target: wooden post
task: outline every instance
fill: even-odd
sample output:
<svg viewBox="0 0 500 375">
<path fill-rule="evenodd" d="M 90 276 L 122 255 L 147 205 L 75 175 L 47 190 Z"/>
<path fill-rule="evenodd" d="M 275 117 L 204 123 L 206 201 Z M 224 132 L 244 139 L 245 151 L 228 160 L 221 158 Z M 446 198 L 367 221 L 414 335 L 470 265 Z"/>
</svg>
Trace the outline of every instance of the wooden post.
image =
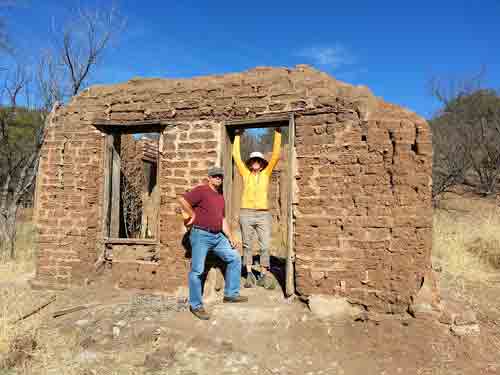
<svg viewBox="0 0 500 375">
<path fill-rule="evenodd" d="M 103 209 L 104 214 L 103 217 L 103 232 L 105 237 L 110 237 L 110 219 L 111 209 L 110 205 L 111 197 L 111 184 L 112 162 L 112 148 L 113 136 L 109 134 L 105 134 L 104 139 L 104 149 L 103 166 L 104 186 Z"/>
<path fill-rule="evenodd" d="M 110 238 L 119 238 L 120 220 L 120 185 L 121 165 L 121 161 L 119 151 L 119 140 L 120 134 L 114 136 L 114 141 L 112 147 L 112 158 L 111 185 L 111 205 L 110 228 Z"/>
<path fill-rule="evenodd" d="M 288 200 L 287 204 L 288 212 L 288 222 L 287 229 L 288 233 L 286 265 L 286 295 L 290 296 L 295 293 L 294 276 L 294 258 L 295 254 L 294 249 L 294 222 L 293 213 L 295 166 L 295 127 L 294 116 L 292 112 L 289 121 L 289 134 L 288 157 Z"/>
<path fill-rule="evenodd" d="M 232 144 L 228 130 L 223 123 L 221 131 L 222 133 L 222 155 L 221 160 L 224 173 L 223 189 L 225 202 L 225 215 L 231 227 L 232 211 L 232 182 L 233 178 L 232 167 Z"/>
</svg>

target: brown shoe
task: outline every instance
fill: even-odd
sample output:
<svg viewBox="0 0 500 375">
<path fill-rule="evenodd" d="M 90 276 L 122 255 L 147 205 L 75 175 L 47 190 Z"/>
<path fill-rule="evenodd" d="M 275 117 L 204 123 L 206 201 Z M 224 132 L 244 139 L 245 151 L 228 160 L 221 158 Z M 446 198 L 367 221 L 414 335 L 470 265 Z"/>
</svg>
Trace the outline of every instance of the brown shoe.
<svg viewBox="0 0 500 375">
<path fill-rule="evenodd" d="M 232 297 L 228 297 L 224 296 L 223 301 L 225 303 L 239 303 L 248 302 L 248 297 L 239 295 Z"/>
<path fill-rule="evenodd" d="M 194 309 L 190 307 L 190 311 L 198 318 L 202 320 L 208 320 L 210 319 L 210 315 L 208 313 L 204 308 L 205 307 L 201 307 Z"/>
</svg>

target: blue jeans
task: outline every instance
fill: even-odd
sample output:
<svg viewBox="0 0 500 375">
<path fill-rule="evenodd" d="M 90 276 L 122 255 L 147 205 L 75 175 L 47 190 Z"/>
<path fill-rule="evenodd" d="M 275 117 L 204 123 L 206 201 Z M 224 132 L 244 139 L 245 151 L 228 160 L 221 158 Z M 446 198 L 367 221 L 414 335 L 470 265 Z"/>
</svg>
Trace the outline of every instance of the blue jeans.
<svg viewBox="0 0 500 375">
<path fill-rule="evenodd" d="M 241 262 L 239 253 L 232 248 L 226 236 L 222 233 L 215 234 L 196 228 L 192 228 L 190 235 L 190 239 L 192 251 L 191 268 L 189 275 L 189 301 L 191 308 L 195 309 L 203 306 L 202 295 L 202 288 L 201 277 L 204 271 L 207 253 L 211 250 L 227 264 L 225 278 L 225 286 L 224 295 L 228 297 L 234 297 L 238 295 L 240 290 Z"/>
</svg>

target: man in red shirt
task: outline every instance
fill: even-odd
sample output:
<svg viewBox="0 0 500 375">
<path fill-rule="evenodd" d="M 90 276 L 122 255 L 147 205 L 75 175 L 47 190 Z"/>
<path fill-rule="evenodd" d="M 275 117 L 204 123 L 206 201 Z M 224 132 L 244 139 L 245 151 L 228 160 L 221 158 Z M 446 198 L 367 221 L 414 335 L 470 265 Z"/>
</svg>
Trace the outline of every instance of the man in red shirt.
<svg viewBox="0 0 500 375">
<path fill-rule="evenodd" d="M 208 184 L 199 186 L 178 198 L 182 208 L 189 217 L 186 226 L 192 226 L 190 234 L 190 240 L 192 251 L 191 270 L 189 274 L 189 295 L 190 311 L 201 320 L 208 320 L 210 316 L 203 307 L 201 277 L 204 271 L 206 255 L 211 250 L 220 258 L 227 263 L 225 279 L 224 302 L 228 303 L 247 302 L 248 298 L 240 295 L 241 258 L 238 252 L 233 249 L 239 245 L 232 234 L 225 218 L 225 209 L 224 198 L 221 192 L 223 179 L 223 172 L 221 168 L 215 167 L 208 170 Z"/>
</svg>

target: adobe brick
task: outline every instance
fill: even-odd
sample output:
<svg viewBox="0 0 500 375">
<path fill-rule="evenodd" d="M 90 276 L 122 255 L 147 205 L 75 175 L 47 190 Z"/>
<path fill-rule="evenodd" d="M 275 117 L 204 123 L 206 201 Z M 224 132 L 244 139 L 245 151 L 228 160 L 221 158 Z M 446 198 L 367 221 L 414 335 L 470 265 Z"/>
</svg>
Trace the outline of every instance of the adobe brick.
<svg viewBox="0 0 500 375">
<path fill-rule="evenodd" d="M 187 143 L 180 142 L 177 147 L 178 147 L 179 150 L 183 150 L 187 151 L 192 150 L 199 150 L 203 148 L 203 143 L 199 142 Z"/>
<path fill-rule="evenodd" d="M 430 142 L 420 142 L 418 143 L 417 144 L 417 152 L 419 155 L 432 156 L 432 143 Z"/>
<path fill-rule="evenodd" d="M 218 144 L 218 142 L 214 141 L 208 141 L 204 142 L 204 148 L 207 149 L 216 149 Z"/>
<path fill-rule="evenodd" d="M 142 112 L 111 112 L 110 115 L 110 119 L 116 121 L 133 121 L 144 120 L 144 113 Z"/>
<path fill-rule="evenodd" d="M 189 161 L 168 161 L 166 160 L 162 162 L 162 166 L 163 166 L 167 168 L 188 168 L 189 166 Z"/>
<path fill-rule="evenodd" d="M 194 140 L 210 140 L 215 138 L 214 132 L 212 131 L 194 131 L 189 134 L 189 139 Z"/>
<path fill-rule="evenodd" d="M 166 178 L 164 183 L 177 185 L 187 186 L 188 182 L 188 180 L 184 178 Z"/>
<path fill-rule="evenodd" d="M 371 165 L 375 164 L 380 165 L 383 161 L 383 157 L 381 153 L 376 151 L 373 151 L 365 154 L 363 153 L 358 155 L 358 159 L 360 164 L 367 164 Z"/>
</svg>

